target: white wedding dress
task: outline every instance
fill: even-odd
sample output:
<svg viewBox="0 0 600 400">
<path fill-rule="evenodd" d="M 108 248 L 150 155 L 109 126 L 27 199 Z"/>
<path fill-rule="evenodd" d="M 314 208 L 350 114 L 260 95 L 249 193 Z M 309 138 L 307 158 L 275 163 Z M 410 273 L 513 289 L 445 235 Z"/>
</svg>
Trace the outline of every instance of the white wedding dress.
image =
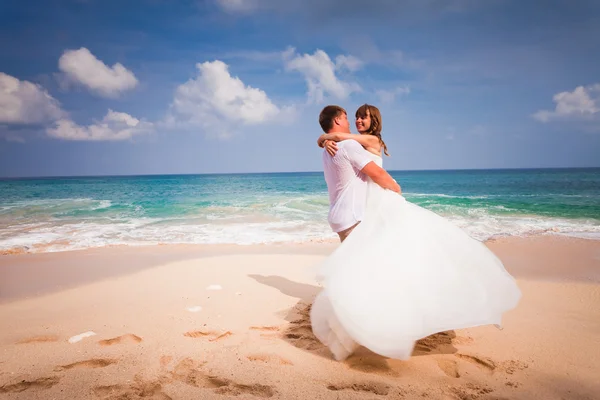
<svg viewBox="0 0 600 400">
<path fill-rule="evenodd" d="M 416 341 L 437 332 L 491 324 L 500 327 L 503 313 L 514 308 L 520 300 L 521 293 L 513 278 L 505 269 L 501 261 L 482 243 L 472 238 L 452 223 L 435 213 L 406 201 L 401 195 L 382 188 L 370 180 L 368 192 L 367 209 L 363 220 L 337 249 L 318 266 L 318 278 L 324 288 L 314 301 L 311 310 L 311 322 L 314 334 L 323 344 L 327 345 L 337 360 L 344 360 L 360 345 L 386 357 L 407 360 L 411 355 Z M 382 158 L 372 154 L 374 161 L 381 166 Z"/>
</svg>

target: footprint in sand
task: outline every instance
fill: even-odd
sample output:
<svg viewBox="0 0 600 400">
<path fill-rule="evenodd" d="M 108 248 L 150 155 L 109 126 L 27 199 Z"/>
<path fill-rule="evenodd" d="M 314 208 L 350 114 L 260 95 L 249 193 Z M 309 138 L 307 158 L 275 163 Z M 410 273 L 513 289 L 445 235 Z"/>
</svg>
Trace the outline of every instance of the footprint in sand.
<svg viewBox="0 0 600 400">
<path fill-rule="evenodd" d="M 462 345 L 468 345 L 473 343 L 474 341 L 474 339 L 472 337 L 468 336 L 457 336 L 451 340 L 453 344 Z"/>
<path fill-rule="evenodd" d="M 496 363 L 492 360 L 486 357 L 482 357 L 465 354 L 458 353 L 454 355 L 463 360 L 470 362 L 491 373 L 493 373 L 497 367 Z"/>
<path fill-rule="evenodd" d="M 388 361 L 389 359 L 375 353 L 364 347 L 359 347 L 354 353 L 347 358 L 344 362 L 348 367 L 354 370 L 366 373 L 372 373 L 380 375 L 383 374 L 390 376 L 398 376 L 399 372 L 393 369 Z"/>
<path fill-rule="evenodd" d="M 487 357 L 473 355 L 461 353 L 456 353 L 455 357 L 473 364 L 477 366 L 481 369 L 491 374 L 498 372 L 505 373 L 509 375 L 513 375 L 518 371 L 528 368 L 528 364 L 517 360 L 510 360 L 502 362 L 497 362 Z"/>
<path fill-rule="evenodd" d="M 130 343 L 140 343 L 142 340 L 142 338 L 134 334 L 128 333 L 129 334 L 122 335 L 111 339 L 103 340 L 99 341 L 98 343 L 102 346 L 108 346 L 117 344 Z"/>
<path fill-rule="evenodd" d="M 23 380 L 17 383 L 11 384 L 6 384 L 0 387 L 0 393 L 19 393 L 31 389 L 45 390 L 50 388 L 59 383 L 59 377 L 45 377 L 29 381 Z"/>
<path fill-rule="evenodd" d="M 216 332 L 212 331 L 190 331 L 183 334 L 185 337 L 196 338 L 203 338 L 208 337 L 210 342 L 218 341 L 233 335 L 232 332 L 228 331 L 221 333 Z"/>
<path fill-rule="evenodd" d="M 275 331 L 279 331 L 281 329 L 277 326 L 253 326 L 249 328 L 251 329 L 250 330 L 266 331 L 271 332 Z"/>
<path fill-rule="evenodd" d="M 230 382 L 227 386 L 224 386 L 215 390 L 215 393 L 222 395 L 235 396 L 246 394 L 252 395 L 257 397 L 268 398 L 272 397 L 277 393 L 271 386 L 265 385 L 255 384 L 249 385 L 233 383 Z"/>
<path fill-rule="evenodd" d="M 83 367 L 86 368 L 103 368 L 118 362 L 118 360 L 112 359 L 89 359 L 91 360 L 86 360 L 62 366 L 56 366 L 55 371 L 71 370 L 70 369 Z"/>
<path fill-rule="evenodd" d="M 434 334 L 419 340 L 415 345 L 413 353 L 415 356 L 427 354 L 449 354 L 456 353 L 457 349 L 453 346 L 456 342 L 456 333 L 453 331 L 447 331 Z"/>
<path fill-rule="evenodd" d="M 380 359 L 376 357 L 373 358 L 369 357 L 349 357 L 343 362 L 351 369 L 366 373 L 385 374 L 394 376 L 398 376 L 398 373 L 391 368 L 387 363 L 385 359 Z"/>
<path fill-rule="evenodd" d="M 327 389 L 334 391 L 347 390 L 351 390 L 357 392 L 365 392 L 374 394 L 384 396 L 388 394 L 390 390 L 390 386 L 384 383 L 380 382 L 363 382 L 361 383 L 337 384 L 332 384 L 327 386 Z"/>
<path fill-rule="evenodd" d="M 325 347 L 315 336 L 312 331 L 312 326 L 310 320 L 310 314 L 311 304 L 307 305 L 304 305 L 297 310 L 300 318 L 291 322 L 284 333 L 284 338 L 296 347 L 306 350 L 312 351 L 325 349 Z"/>
<path fill-rule="evenodd" d="M 471 383 L 467 383 L 466 385 L 460 386 L 456 386 L 450 387 L 447 393 L 449 395 L 460 400 L 473 400 L 478 398 L 481 396 L 486 395 L 493 392 L 494 390 L 484 385 L 480 385 Z"/>
<path fill-rule="evenodd" d="M 218 336 L 219 334 L 213 331 L 189 331 L 182 334 L 186 337 L 195 338 L 200 338 L 212 336 Z"/>
<path fill-rule="evenodd" d="M 279 332 L 280 332 L 280 328 L 276 326 L 252 326 L 249 330 L 260 331 L 260 337 L 268 339 L 275 339 L 280 337 Z"/>
<path fill-rule="evenodd" d="M 207 374 L 200 370 L 204 363 L 200 363 L 188 358 L 186 358 L 178 363 L 174 368 L 171 374 L 172 379 L 198 388 L 213 389 L 217 394 L 235 396 L 243 394 L 248 394 L 260 397 L 269 398 L 274 396 L 276 392 L 271 386 L 258 384 L 240 384 L 232 381 L 232 380 L 214 375 Z"/>
<path fill-rule="evenodd" d="M 229 331 L 226 332 L 216 337 L 210 339 L 208 340 L 212 342 L 214 341 L 218 341 L 227 337 L 231 336 L 233 334 Z"/>
<path fill-rule="evenodd" d="M 149 398 L 155 400 L 172 400 L 171 397 L 162 391 L 163 382 L 161 380 L 145 381 L 137 375 L 133 383 L 128 385 L 122 384 L 103 386 L 98 386 L 93 389 L 94 394 L 106 400 L 121 400 L 128 399 Z"/>
<path fill-rule="evenodd" d="M 306 325 L 301 325 L 288 329 L 287 333 L 283 336 L 291 342 L 293 342 L 296 347 L 308 350 L 317 350 L 322 348 L 323 346 L 314 335 L 310 326 Z"/>
<path fill-rule="evenodd" d="M 292 362 L 278 355 L 272 354 L 261 353 L 257 354 L 252 354 L 247 356 L 247 360 L 255 362 L 263 362 L 269 364 L 289 365 L 293 365 Z"/>
<path fill-rule="evenodd" d="M 45 335 L 41 336 L 37 336 L 23 339 L 15 343 L 18 344 L 24 344 L 37 343 L 52 342 L 56 342 L 59 340 L 58 336 L 54 335 Z"/>
<path fill-rule="evenodd" d="M 165 369 L 170 363 L 173 359 L 173 357 L 172 356 L 163 355 L 160 359 L 160 365 L 162 369 Z"/>
<path fill-rule="evenodd" d="M 455 378 L 459 378 L 460 374 L 458 368 L 458 364 L 455 360 L 443 359 L 439 359 L 437 360 L 436 361 L 438 366 L 442 371 L 445 374 L 450 377 Z"/>
<path fill-rule="evenodd" d="M 189 358 L 187 358 L 177 363 L 170 374 L 171 378 L 176 381 L 182 382 L 188 385 L 201 388 L 216 388 L 221 386 L 216 382 L 211 381 L 200 369 L 205 363 L 197 362 Z"/>
<path fill-rule="evenodd" d="M 514 360 L 510 360 L 502 363 L 501 363 L 499 368 L 504 372 L 511 375 L 518 371 L 524 370 L 525 369 L 529 367 L 530 366 L 526 363 L 520 361 Z"/>
</svg>

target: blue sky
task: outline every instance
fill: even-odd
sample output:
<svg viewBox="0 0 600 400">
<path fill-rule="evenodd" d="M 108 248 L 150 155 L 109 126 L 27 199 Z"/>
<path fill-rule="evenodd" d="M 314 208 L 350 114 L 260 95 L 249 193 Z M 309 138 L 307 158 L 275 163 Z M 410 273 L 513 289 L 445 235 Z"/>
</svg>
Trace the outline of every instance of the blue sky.
<svg viewBox="0 0 600 400">
<path fill-rule="evenodd" d="M 383 135 L 391 154 L 383 163 L 389 170 L 487 168 L 580 167 L 600 166 L 600 2 L 594 1 L 424 0 L 374 0 L 368 2 L 319 0 L 292 2 L 270 0 L 140 1 L 58 0 L 0 3 L 0 176 L 43 176 L 304 171 L 321 171 L 321 150 L 316 147 L 318 113 L 325 104 L 340 104 L 353 116 L 356 108 L 366 102 L 377 105 L 383 113 Z"/>
</svg>

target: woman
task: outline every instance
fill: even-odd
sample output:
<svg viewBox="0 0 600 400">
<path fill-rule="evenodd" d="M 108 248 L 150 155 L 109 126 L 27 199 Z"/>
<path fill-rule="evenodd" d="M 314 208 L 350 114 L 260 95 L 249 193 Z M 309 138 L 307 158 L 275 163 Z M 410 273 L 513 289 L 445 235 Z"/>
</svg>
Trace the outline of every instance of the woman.
<svg viewBox="0 0 600 400">
<path fill-rule="evenodd" d="M 311 310 L 311 321 L 314 333 L 332 352 L 336 359 L 341 360 L 350 355 L 360 344 L 381 355 L 405 360 L 410 357 L 417 340 L 438 332 L 490 324 L 500 327 L 502 314 L 516 306 L 521 296 L 520 290 L 499 259 L 482 243 L 473 239 L 458 227 L 435 213 L 406 201 L 402 196 L 382 188 L 370 181 L 368 189 L 367 208 L 363 220 L 348 237 L 319 267 L 318 275 L 325 288 L 315 300 Z M 345 134 L 324 134 L 319 139 L 320 145 L 326 140 L 356 140 L 370 152 L 374 161 L 382 166 L 381 149 L 387 156 L 387 148 L 381 137 L 381 115 L 376 107 L 365 104 L 356 111 L 356 126 L 361 135 Z"/>
</svg>

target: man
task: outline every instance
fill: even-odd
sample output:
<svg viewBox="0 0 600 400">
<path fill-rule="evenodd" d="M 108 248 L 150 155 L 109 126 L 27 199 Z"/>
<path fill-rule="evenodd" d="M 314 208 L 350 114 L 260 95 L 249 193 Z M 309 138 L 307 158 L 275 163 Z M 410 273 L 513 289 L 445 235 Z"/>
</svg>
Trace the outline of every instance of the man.
<svg viewBox="0 0 600 400">
<path fill-rule="evenodd" d="M 324 174 L 328 189 L 330 204 L 330 209 L 328 217 L 328 221 L 333 231 L 337 233 L 342 243 L 363 218 L 366 207 L 368 177 L 383 188 L 399 193 L 401 188 L 396 181 L 383 169 L 377 165 L 367 151 L 356 140 L 345 140 L 337 143 L 337 152 L 332 156 L 324 149 L 323 158 Z M 325 133 L 350 133 L 350 129 L 346 111 L 339 106 L 329 105 L 322 110 L 319 117 L 319 123 Z"/>
</svg>

